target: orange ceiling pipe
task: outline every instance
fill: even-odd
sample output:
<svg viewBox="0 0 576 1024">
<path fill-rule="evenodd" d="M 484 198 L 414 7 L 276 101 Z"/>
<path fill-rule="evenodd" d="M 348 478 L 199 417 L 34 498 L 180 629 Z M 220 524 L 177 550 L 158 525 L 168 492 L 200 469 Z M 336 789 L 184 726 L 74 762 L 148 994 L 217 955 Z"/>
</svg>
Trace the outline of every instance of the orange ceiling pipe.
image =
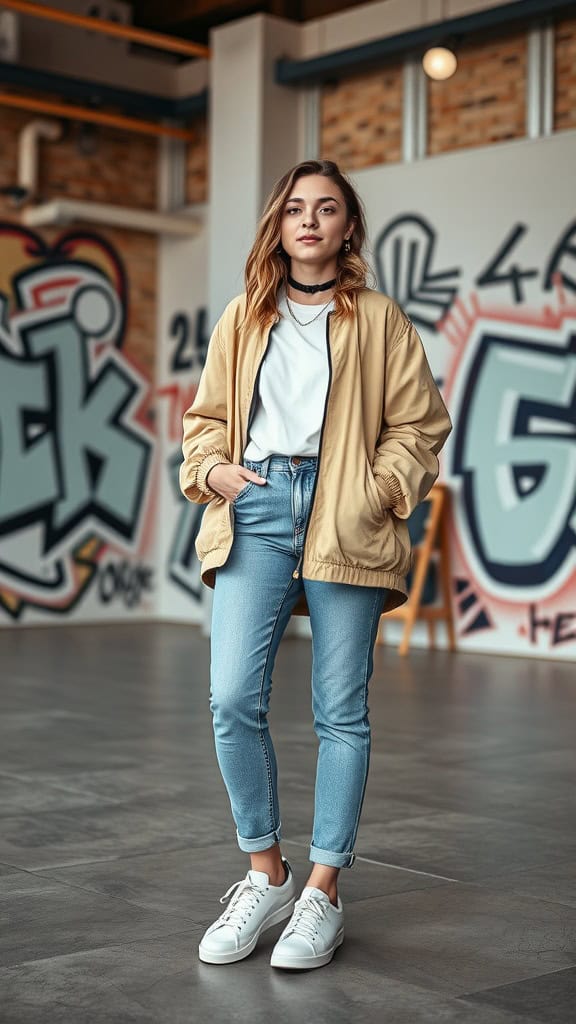
<svg viewBox="0 0 576 1024">
<path fill-rule="evenodd" d="M 2 0 L 2 8 L 11 9 L 25 15 L 42 18 L 75 27 L 112 36 L 159 49 L 182 54 L 186 56 L 210 58 L 210 50 L 207 46 L 154 32 L 116 23 L 108 20 L 94 18 L 44 6 L 27 0 Z"/>
<path fill-rule="evenodd" d="M 104 113 L 85 107 L 48 101 L 40 98 L 23 96 L 0 91 L 0 105 L 51 115 L 57 117 L 94 123 L 117 128 L 126 131 L 155 136 L 165 136 L 193 142 L 196 137 L 194 131 L 172 127 L 161 124 L 109 113 Z"/>
</svg>

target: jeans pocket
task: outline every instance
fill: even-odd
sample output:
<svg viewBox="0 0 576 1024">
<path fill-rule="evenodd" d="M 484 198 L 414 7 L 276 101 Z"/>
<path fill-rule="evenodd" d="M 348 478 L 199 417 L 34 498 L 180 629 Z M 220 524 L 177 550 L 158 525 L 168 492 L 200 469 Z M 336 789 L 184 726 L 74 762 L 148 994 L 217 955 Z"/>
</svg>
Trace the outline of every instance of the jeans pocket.
<svg viewBox="0 0 576 1024">
<path fill-rule="evenodd" d="M 236 505 L 249 493 L 253 489 L 255 485 L 253 481 L 248 481 L 242 489 L 238 493 L 231 504 Z"/>
</svg>

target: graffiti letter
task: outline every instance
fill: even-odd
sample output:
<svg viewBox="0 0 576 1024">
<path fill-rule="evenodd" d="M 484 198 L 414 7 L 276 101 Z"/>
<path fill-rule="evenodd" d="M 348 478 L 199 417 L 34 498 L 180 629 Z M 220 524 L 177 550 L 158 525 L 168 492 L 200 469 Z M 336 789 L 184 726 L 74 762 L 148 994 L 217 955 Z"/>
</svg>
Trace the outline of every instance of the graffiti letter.
<svg viewBox="0 0 576 1024">
<path fill-rule="evenodd" d="M 576 629 L 574 626 L 574 620 L 576 620 L 576 613 L 561 613 L 556 618 L 553 639 L 553 644 L 555 645 L 569 641 L 576 640 Z"/>
<path fill-rule="evenodd" d="M 199 601 L 201 595 L 200 566 L 195 553 L 194 543 L 200 528 L 204 508 L 190 503 L 180 491 L 178 480 L 178 472 L 181 461 L 181 455 L 179 450 L 171 456 L 168 462 L 168 468 L 175 497 L 180 504 L 180 511 L 168 558 L 168 568 L 169 578 Z"/>
<path fill-rule="evenodd" d="M 53 436 L 46 430 L 52 405 L 48 367 L 45 361 L 26 362 L 0 354 L 0 373 L 2 380 L 2 401 L 0 405 L 0 534 L 35 518 L 40 508 L 50 505 L 59 495 Z"/>
<path fill-rule="evenodd" d="M 506 270 L 501 267 L 509 254 L 527 231 L 526 225 L 517 224 L 510 232 L 493 258 L 488 265 L 477 277 L 476 284 L 480 287 L 495 285 L 510 284 L 515 302 L 520 303 L 524 301 L 524 294 L 522 286 L 522 280 L 537 277 L 539 272 L 535 269 L 523 270 L 515 263 Z"/>
<path fill-rule="evenodd" d="M 538 637 L 538 630 L 541 629 L 549 630 L 552 624 L 550 618 L 538 618 L 537 615 L 536 605 L 530 603 L 529 608 L 529 634 L 530 642 L 533 644 L 537 643 Z"/>
<path fill-rule="evenodd" d="M 533 345 L 503 337 L 484 335 L 469 376 L 456 436 L 455 470 L 464 476 L 464 502 L 473 541 L 484 567 L 493 579 L 515 586 L 540 584 L 548 581 L 562 565 L 575 542 L 574 517 L 576 486 L 576 436 L 573 425 L 576 402 L 576 353 L 544 345 Z"/>
<path fill-rule="evenodd" d="M 435 331 L 438 323 L 448 311 L 457 293 L 456 279 L 460 276 L 460 270 L 456 268 L 433 273 L 432 266 L 436 242 L 436 233 L 427 221 L 417 215 L 402 215 L 391 222 L 378 237 L 375 248 L 379 289 L 394 298 L 405 310 L 407 314 L 414 322 Z"/>
<path fill-rule="evenodd" d="M 61 479 L 59 499 L 52 509 L 46 543 L 46 551 L 78 522 L 91 513 L 109 525 L 125 538 L 133 537 L 139 517 L 139 508 L 151 447 L 147 441 L 123 422 L 124 415 L 138 388 L 126 371 L 110 358 L 92 380 L 88 368 L 88 342 L 79 332 L 75 323 L 68 318 L 29 328 L 27 344 L 34 357 L 50 357 L 55 373 L 57 393 L 54 414 Z"/>
<path fill-rule="evenodd" d="M 549 290 L 553 287 L 555 275 L 559 274 L 562 285 L 572 291 L 576 291 L 576 220 L 566 230 L 551 255 L 544 277 L 544 289 Z"/>
</svg>

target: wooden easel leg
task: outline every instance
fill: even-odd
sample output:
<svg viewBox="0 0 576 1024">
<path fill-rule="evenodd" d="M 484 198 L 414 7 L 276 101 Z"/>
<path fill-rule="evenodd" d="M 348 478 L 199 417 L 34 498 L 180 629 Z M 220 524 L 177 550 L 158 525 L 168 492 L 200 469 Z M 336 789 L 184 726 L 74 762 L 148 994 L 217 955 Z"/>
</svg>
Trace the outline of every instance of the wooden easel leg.
<svg viewBox="0 0 576 1024">
<path fill-rule="evenodd" d="M 448 649 L 453 652 L 456 648 L 456 642 L 451 595 L 451 574 L 449 549 L 448 516 L 446 513 L 442 520 L 440 551 L 440 573 L 442 584 L 444 610 L 448 641 Z"/>
<path fill-rule="evenodd" d="M 409 649 L 411 635 L 418 611 L 419 605 L 419 601 L 413 603 L 407 613 L 402 638 L 399 647 L 399 654 L 402 656 L 406 655 Z"/>
</svg>

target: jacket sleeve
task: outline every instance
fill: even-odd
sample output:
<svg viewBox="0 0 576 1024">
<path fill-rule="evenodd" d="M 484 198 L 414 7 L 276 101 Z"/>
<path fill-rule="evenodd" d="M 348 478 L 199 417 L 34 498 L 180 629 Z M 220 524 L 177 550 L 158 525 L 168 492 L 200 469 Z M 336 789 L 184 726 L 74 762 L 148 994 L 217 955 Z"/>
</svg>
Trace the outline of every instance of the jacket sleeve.
<svg viewBox="0 0 576 1024">
<path fill-rule="evenodd" d="M 452 428 L 450 418 L 432 375 L 421 340 L 413 325 L 409 321 L 389 352 L 387 358 L 384 411 L 382 427 L 373 462 L 373 472 L 386 507 L 401 519 L 408 518 L 418 503 L 423 500 L 437 478 L 439 470 L 438 455 Z"/>
<path fill-rule="evenodd" d="M 207 504 L 215 495 L 206 482 L 207 473 L 216 464 L 231 461 L 227 440 L 227 395 L 226 358 L 219 321 L 210 339 L 205 363 L 195 399 L 183 418 L 183 441 L 182 448 L 184 460 L 180 468 L 180 487 L 184 495 L 191 501 L 201 504 Z"/>
</svg>

